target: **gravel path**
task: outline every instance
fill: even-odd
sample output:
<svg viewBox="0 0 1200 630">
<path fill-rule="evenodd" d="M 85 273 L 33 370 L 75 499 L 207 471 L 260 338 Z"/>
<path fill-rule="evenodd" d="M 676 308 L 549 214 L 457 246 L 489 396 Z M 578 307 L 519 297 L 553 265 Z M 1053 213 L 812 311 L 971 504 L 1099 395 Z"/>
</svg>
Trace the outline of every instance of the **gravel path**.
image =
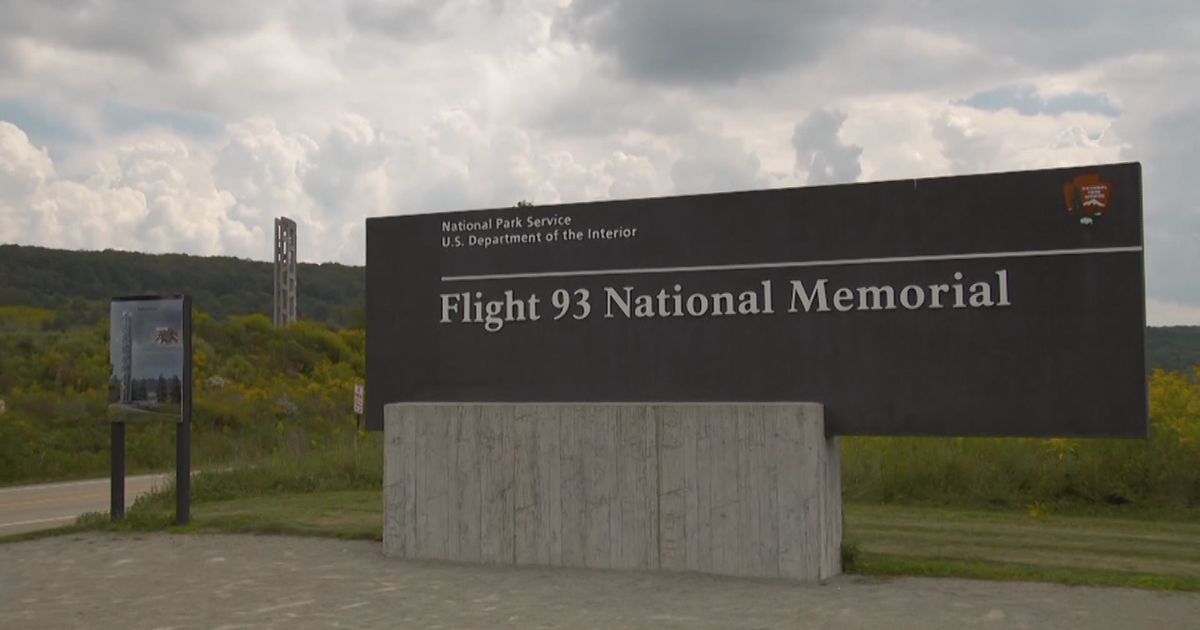
<svg viewBox="0 0 1200 630">
<path fill-rule="evenodd" d="M 87 534 L 0 545 L 0 628 L 5 630 L 110 629 L 135 630 L 465 629 L 517 628 L 730 630 L 777 628 L 923 630 L 989 628 L 1123 630 L 1200 628 L 1200 594 L 1158 594 L 1141 590 L 1077 588 L 1039 584 L 917 579 L 871 581 L 843 576 L 823 586 L 798 586 L 780 583 L 694 576 L 453 565 L 383 559 L 379 543 L 281 537 Z"/>
</svg>

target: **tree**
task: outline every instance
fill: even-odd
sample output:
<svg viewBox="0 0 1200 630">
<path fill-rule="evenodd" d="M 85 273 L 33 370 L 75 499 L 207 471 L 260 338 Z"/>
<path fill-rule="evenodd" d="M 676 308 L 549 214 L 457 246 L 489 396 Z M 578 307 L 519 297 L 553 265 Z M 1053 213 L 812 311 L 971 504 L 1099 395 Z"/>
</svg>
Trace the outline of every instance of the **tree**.
<svg viewBox="0 0 1200 630">
<path fill-rule="evenodd" d="M 182 388 L 180 376 L 173 376 L 168 383 L 169 395 L 169 402 L 172 404 L 182 404 Z"/>
</svg>

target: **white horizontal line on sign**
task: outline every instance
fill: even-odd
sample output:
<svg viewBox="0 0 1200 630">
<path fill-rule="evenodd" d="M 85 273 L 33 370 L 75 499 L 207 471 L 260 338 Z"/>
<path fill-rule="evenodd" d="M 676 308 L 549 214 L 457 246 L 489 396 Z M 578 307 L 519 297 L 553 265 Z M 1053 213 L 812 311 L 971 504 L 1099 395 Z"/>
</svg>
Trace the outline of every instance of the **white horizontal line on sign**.
<svg viewBox="0 0 1200 630">
<path fill-rule="evenodd" d="M 617 275 L 632 275 L 701 272 L 858 265 L 1009 258 L 1020 258 L 1142 252 L 1142 246 L 1038 250 L 936 255 L 927 255 L 803 261 L 670 267 L 613 269 L 537 272 L 474 275 L 442 276 L 441 281 L 448 282 L 567 277 Z"/>
</svg>

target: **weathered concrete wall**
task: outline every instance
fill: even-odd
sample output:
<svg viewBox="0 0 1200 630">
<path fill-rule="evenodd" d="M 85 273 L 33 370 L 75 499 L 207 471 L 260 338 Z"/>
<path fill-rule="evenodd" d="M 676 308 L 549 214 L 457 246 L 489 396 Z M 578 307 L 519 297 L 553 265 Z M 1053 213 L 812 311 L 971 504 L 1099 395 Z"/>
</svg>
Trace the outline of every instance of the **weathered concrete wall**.
<svg viewBox="0 0 1200 630">
<path fill-rule="evenodd" d="M 841 572 L 842 513 L 839 440 L 825 438 L 822 406 L 815 404 L 669 404 L 657 405 L 391 404 L 385 410 L 384 551 L 390 556 L 476 562 L 606 568 L 679 570 L 728 575 L 820 580 Z"/>
</svg>

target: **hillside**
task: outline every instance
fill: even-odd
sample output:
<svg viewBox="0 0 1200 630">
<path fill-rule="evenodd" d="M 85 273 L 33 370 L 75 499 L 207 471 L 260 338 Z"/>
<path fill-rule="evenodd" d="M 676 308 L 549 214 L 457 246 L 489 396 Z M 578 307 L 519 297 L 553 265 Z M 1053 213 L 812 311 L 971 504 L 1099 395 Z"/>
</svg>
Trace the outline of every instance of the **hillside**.
<svg viewBox="0 0 1200 630">
<path fill-rule="evenodd" d="M 222 320 L 235 315 L 261 314 L 270 318 L 273 305 L 273 267 L 272 263 L 227 257 L 199 257 L 180 254 L 156 255 L 108 250 L 100 251 L 74 251 L 0 244 L 0 306 L 25 306 L 49 309 L 60 314 L 60 327 L 93 322 L 107 314 L 109 299 L 116 296 L 146 293 L 171 293 L 184 291 L 192 293 L 195 308 Z M 365 268 L 330 263 L 322 264 L 300 263 L 298 267 L 298 315 L 300 319 L 323 322 L 337 328 L 361 324 L 361 310 L 365 302 Z"/>
<path fill-rule="evenodd" d="M 1156 509 L 1200 507 L 1200 375 L 1155 373 L 1150 378 L 1151 440 L 1032 440 L 929 438 L 847 438 L 843 443 L 843 488 L 848 501 L 1015 507 L 1078 504 L 1104 507 L 1113 495 Z M 325 325 L 301 321 L 288 328 L 277 328 L 262 314 L 217 321 L 200 311 L 195 318 L 193 465 L 197 467 L 238 464 L 289 466 L 305 492 L 350 479 L 360 487 L 380 487 L 382 435 L 359 433 L 352 409 L 353 385 L 362 382 L 365 370 L 365 332 L 360 329 L 329 330 Z M 102 321 L 61 331 L 46 331 L 42 323 L 57 319 L 55 312 L 27 307 L 0 307 L 0 397 L 7 402 L 7 412 L 0 416 L 0 484 L 104 476 L 109 466 L 108 391 L 108 326 Z M 149 422 L 127 426 L 127 455 L 130 474 L 171 469 L 174 461 L 174 422 Z M 272 488 L 269 476 L 260 482 Z"/>
<path fill-rule="evenodd" d="M 1189 372 L 1195 367 L 1200 365 L 1200 326 L 1176 326 L 1174 327 L 1150 327 L 1147 331 L 1147 352 L 1150 369 L 1159 368 L 1169 371 Z"/>
<path fill-rule="evenodd" d="M 356 422 L 351 408 L 353 385 L 363 381 L 365 336 L 361 329 L 328 330 L 324 325 L 301 321 L 287 328 L 276 328 L 263 314 L 217 321 L 202 311 L 195 318 L 194 374 L 196 386 L 194 404 L 194 448 L 196 465 L 266 457 L 276 453 L 297 454 L 337 447 L 354 438 Z M 53 311 L 26 307 L 0 307 L 0 399 L 6 400 L 6 413 L 0 416 L 0 485 L 22 481 L 63 479 L 103 475 L 109 460 L 108 403 L 110 373 L 108 327 L 103 321 L 62 331 L 43 331 L 41 323 L 57 317 Z M 171 422 L 132 423 L 127 432 L 130 472 L 168 469 L 174 457 L 174 426 Z"/>
<path fill-rule="evenodd" d="M 232 316 L 259 314 L 270 317 L 272 308 L 273 274 L 271 263 L 226 257 L 200 257 L 176 254 L 162 255 L 112 251 L 73 251 L 0 244 L 0 306 L 25 306 L 55 310 L 57 318 L 44 327 L 61 330 L 80 325 L 89 325 L 107 316 L 109 299 L 114 296 L 151 292 L 191 291 L 196 309 L 222 321 Z M 362 327 L 365 298 L 365 267 L 301 263 L 298 270 L 298 312 L 300 319 L 327 324 L 334 328 Z M 1150 327 L 1147 332 L 1149 369 L 1160 368 L 1170 371 L 1189 371 L 1200 363 L 1200 326 L 1180 327 Z"/>
</svg>

